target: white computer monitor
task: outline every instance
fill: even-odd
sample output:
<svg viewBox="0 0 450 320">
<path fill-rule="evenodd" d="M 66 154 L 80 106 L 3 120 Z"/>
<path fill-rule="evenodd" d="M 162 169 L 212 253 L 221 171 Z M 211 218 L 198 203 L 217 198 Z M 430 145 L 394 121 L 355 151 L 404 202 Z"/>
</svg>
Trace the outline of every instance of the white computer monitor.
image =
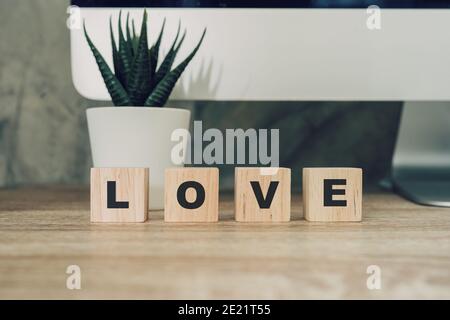
<svg viewBox="0 0 450 320">
<path fill-rule="evenodd" d="M 167 21 L 161 51 L 167 50 L 174 38 L 179 20 L 188 33 L 178 58 L 182 59 L 195 45 L 206 26 L 207 34 L 201 49 L 179 82 L 172 98 L 186 100 L 275 100 L 279 101 L 318 100 L 450 100 L 450 36 L 450 10 L 441 9 L 450 6 L 450 1 L 434 1 L 430 10 L 430 1 L 387 1 L 341 0 L 241 1 L 113 0 L 73 0 L 72 4 L 80 7 L 81 19 L 85 20 L 90 36 L 108 61 L 112 62 L 109 32 L 109 17 L 117 19 L 121 8 L 139 22 L 142 17 L 142 8 L 147 6 L 149 15 L 149 33 L 155 40 L 164 17 Z M 81 28 L 71 28 L 71 51 L 73 82 L 81 95 L 94 100 L 108 100 L 109 96 L 85 39 Z M 371 4 L 380 4 L 380 29 L 370 27 L 374 12 L 366 8 Z"/>
<path fill-rule="evenodd" d="M 396 189 L 407 197 L 419 203 L 446 206 L 450 206 L 450 124 L 450 97 L 450 0 L 265 0 L 71 0 L 75 8 L 69 11 L 78 16 L 78 23 L 73 24 L 71 30 L 71 54 L 73 82 L 80 94 L 93 100 L 109 100 L 108 93 L 84 37 L 80 22 L 84 20 L 92 39 L 110 63 L 112 59 L 108 25 L 110 16 L 117 20 L 121 8 L 139 23 L 144 6 L 149 9 L 149 34 L 155 39 L 164 18 L 167 22 L 161 51 L 167 51 L 180 21 L 188 33 L 179 56 L 180 60 L 194 47 L 205 27 L 207 34 L 200 50 L 178 83 L 171 98 L 181 100 L 262 101 L 337 100 L 380 101 L 409 101 L 402 116 L 400 131 L 393 163 L 393 183 Z"/>
</svg>

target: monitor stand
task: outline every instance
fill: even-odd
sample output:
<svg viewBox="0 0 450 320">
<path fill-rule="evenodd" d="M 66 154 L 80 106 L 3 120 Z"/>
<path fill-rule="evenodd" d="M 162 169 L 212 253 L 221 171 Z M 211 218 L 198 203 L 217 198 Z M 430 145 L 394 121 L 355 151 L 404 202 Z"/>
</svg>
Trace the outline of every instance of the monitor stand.
<svg viewBox="0 0 450 320">
<path fill-rule="evenodd" d="M 408 199 L 420 204 L 437 206 L 450 207 L 450 102 L 405 102 L 401 119 L 397 142 L 393 159 L 392 172 L 393 185 L 396 191 Z"/>
</svg>

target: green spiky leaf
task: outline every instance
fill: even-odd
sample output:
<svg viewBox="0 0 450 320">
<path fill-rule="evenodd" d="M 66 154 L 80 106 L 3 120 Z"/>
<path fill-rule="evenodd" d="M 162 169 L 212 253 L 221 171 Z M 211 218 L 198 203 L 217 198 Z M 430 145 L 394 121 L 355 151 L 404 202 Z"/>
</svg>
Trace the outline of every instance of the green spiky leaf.
<svg viewBox="0 0 450 320">
<path fill-rule="evenodd" d="M 121 83 L 113 73 L 103 57 L 97 49 L 91 40 L 86 30 L 86 27 L 84 23 L 84 33 L 89 46 L 94 56 L 105 84 L 115 106 L 127 106 L 131 104 L 131 101 L 127 93 Z"/>
<path fill-rule="evenodd" d="M 113 61 L 115 74 L 116 76 L 119 80 L 123 84 L 119 76 L 120 70 L 119 58 L 118 51 L 114 35 L 112 24 L 112 15 L 110 18 L 110 33 L 112 48 Z"/>
<path fill-rule="evenodd" d="M 133 38 L 137 38 L 137 35 L 135 25 L 134 19 L 132 19 L 132 28 Z"/>
<path fill-rule="evenodd" d="M 177 46 L 177 43 L 179 36 L 181 25 L 179 22 L 177 33 L 175 39 L 172 44 L 172 45 L 163 61 L 155 75 L 155 82 L 154 80 L 155 85 L 159 84 L 159 83 L 170 71 L 174 62 L 176 56 L 178 52 L 177 48 L 179 49 L 180 46 L 184 38 L 184 35 L 183 37 L 179 44 Z"/>
<path fill-rule="evenodd" d="M 151 78 L 152 80 L 152 90 L 155 83 L 156 85 L 155 77 L 156 71 L 159 55 L 159 51 L 165 26 L 166 19 L 164 19 L 159 35 L 156 41 L 149 51 L 150 59 Z"/>
<path fill-rule="evenodd" d="M 126 33 L 127 37 L 126 42 L 128 47 L 129 55 L 130 53 L 131 57 L 134 57 L 135 53 L 135 51 L 133 45 L 133 38 L 131 34 L 130 25 L 130 19 L 129 21 L 130 16 L 128 12 L 127 16 L 126 25 Z"/>
<path fill-rule="evenodd" d="M 112 25 L 112 16 L 110 16 L 109 19 L 109 31 L 111 38 L 111 42 L 113 57 L 114 66 L 114 70 L 117 74 L 117 71 L 119 67 L 119 51 L 117 50 L 117 46 L 116 41 L 114 37 L 114 31 Z"/>
<path fill-rule="evenodd" d="M 145 10 L 144 13 L 140 35 L 138 48 L 135 56 L 128 83 L 128 92 L 131 100 L 134 105 L 142 105 L 151 91 L 151 84 L 150 61 L 147 36 L 147 13 Z"/>
<path fill-rule="evenodd" d="M 135 25 L 134 20 L 132 20 L 132 31 L 133 37 L 132 35 L 133 52 L 137 52 L 137 50 L 139 42 L 139 36 L 137 35 Z"/>
<path fill-rule="evenodd" d="M 119 17 L 118 27 L 119 33 L 119 53 L 120 77 L 125 88 L 127 88 L 132 66 L 133 59 L 132 56 L 132 52 L 130 51 L 130 47 L 127 42 L 124 35 L 122 27 L 122 21 L 121 17 L 123 12 L 119 12 Z"/>
<path fill-rule="evenodd" d="M 175 68 L 171 71 L 161 80 L 145 102 L 145 106 L 153 106 L 162 107 L 167 101 L 176 83 L 187 66 L 193 58 L 197 52 L 200 46 L 203 41 L 206 31 L 205 29 L 199 42 L 190 55 Z"/>
</svg>

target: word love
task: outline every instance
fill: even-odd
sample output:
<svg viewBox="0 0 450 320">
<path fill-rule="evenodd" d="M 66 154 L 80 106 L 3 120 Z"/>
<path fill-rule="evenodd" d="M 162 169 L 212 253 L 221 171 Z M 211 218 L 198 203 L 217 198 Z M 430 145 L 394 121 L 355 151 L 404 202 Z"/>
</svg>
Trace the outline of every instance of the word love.
<svg viewBox="0 0 450 320">
<path fill-rule="evenodd" d="M 357 168 L 303 168 L 303 209 L 305 219 L 309 221 L 362 221 L 362 170 Z M 148 202 L 149 168 L 91 168 L 91 222 L 145 222 L 148 217 Z M 253 168 L 243 167 L 235 169 L 235 219 L 239 222 L 288 222 L 291 218 L 291 168 Z M 219 218 L 219 170 L 215 168 L 170 168 L 165 171 L 165 198 L 164 221 L 169 222 L 217 222 Z"/>
</svg>

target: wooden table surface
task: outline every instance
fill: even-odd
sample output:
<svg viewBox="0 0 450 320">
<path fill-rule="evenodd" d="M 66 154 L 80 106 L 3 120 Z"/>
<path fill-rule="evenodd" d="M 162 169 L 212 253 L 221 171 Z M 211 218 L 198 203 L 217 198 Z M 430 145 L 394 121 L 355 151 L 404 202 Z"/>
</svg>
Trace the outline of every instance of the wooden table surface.
<svg viewBox="0 0 450 320">
<path fill-rule="evenodd" d="M 303 220 L 300 195 L 294 195 L 292 204 L 293 222 L 278 224 L 246 224 L 233 222 L 233 202 L 231 197 L 221 196 L 220 222 L 215 224 L 170 224 L 162 222 L 163 212 L 151 212 L 151 221 L 143 224 L 115 225 L 89 224 L 89 197 L 87 188 L 35 188 L 37 189 L 0 190 L 0 298 L 78 298 L 213 299 L 232 299 L 379 298 L 450 298 L 450 209 L 418 206 L 391 194 L 371 194 L 363 196 L 363 223 L 310 223 Z M 81 290 L 67 290 L 66 285 L 66 267 L 77 264 L 81 269 Z M 366 269 L 370 264 L 381 267 L 381 290 L 368 290 Z"/>
</svg>

